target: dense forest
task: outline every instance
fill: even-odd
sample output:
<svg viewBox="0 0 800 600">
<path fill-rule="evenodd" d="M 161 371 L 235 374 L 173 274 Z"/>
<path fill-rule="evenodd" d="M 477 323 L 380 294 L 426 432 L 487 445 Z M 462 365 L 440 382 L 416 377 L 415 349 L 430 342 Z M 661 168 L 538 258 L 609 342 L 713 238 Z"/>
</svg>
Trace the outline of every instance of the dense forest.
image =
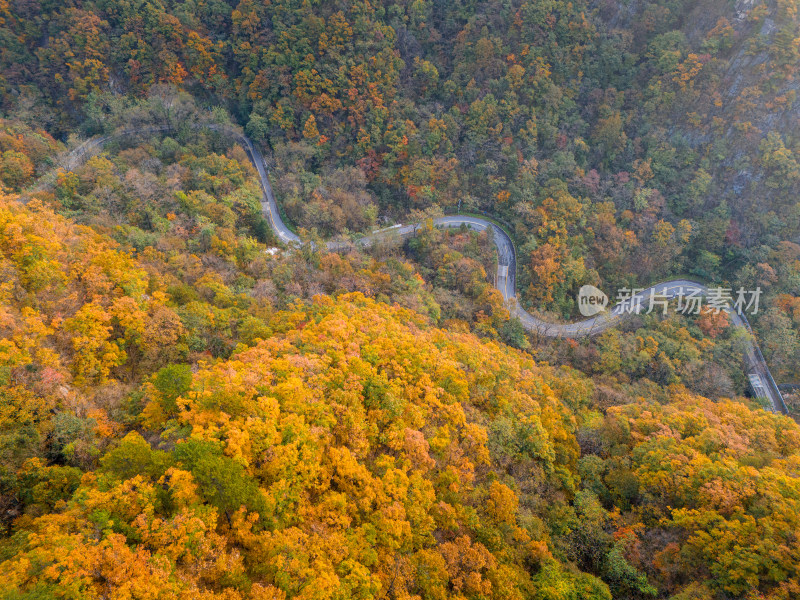
<svg viewBox="0 0 800 600">
<path fill-rule="evenodd" d="M 753 332 L 777 381 L 800 384 L 800 6 L 796 0 L 737 1 L 367 0 L 0 0 L 0 519 L 0 599 L 402 600 L 771 599 L 800 598 L 800 426 L 750 395 L 743 360 L 749 337 L 723 313 L 638 315 L 616 329 L 582 340 L 547 340 L 524 330 L 492 283 L 498 260 L 490 233 L 432 227 L 432 218 L 457 212 L 491 217 L 516 245 L 520 304 L 553 323 L 579 319 L 576 292 L 588 283 L 610 294 L 680 276 L 734 289 L 763 290 Z M 282 244 L 262 211 L 262 185 L 243 145 L 228 130 L 241 130 L 264 152 L 283 219 L 304 239 L 298 247 Z M 378 228 L 419 221 L 415 236 L 330 252 L 322 240 L 354 240 Z M 85 139 L 121 133 L 108 143 L 82 155 Z M 800 397 L 786 394 L 791 417 L 800 418 Z"/>
<path fill-rule="evenodd" d="M 281 292 L 238 294 L 208 271 L 185 289 L 175 289 L 172 261 L 151 246 L 136 259 L 108 237 L 57 215 L 40 203 L 5 198 L 0 209 L 4 285 L 2 394 L 3 518 L 8 534 L 0 545 L 3 595 L 8 598 L 280 598 L 407 597 L 590 598 L 675 596 L 682 598 L 742 597 L 755 588 L 770 598 L 791 598 L 800 588 L 797 532 L 800 527 L 800 429 L 792 420 L 732 401 L 711 402 L 675 385 L 665 390 L 663 400 L 632 399 L 605 407 L 597 384 L 575 370 L 538 364 L 526 353 L 469 333 L 433 327 L 429 316 L 352 292 L 279 307 Z M 233 351 L 220 349 L 220 338 L 237 343 Z"/>
</svg>

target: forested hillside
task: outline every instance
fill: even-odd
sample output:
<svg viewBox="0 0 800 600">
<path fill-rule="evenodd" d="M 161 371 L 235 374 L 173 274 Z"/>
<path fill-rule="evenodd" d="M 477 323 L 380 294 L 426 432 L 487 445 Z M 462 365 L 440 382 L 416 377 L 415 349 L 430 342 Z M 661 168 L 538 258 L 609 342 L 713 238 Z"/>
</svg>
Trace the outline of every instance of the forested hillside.
<svg viewBox="0 0 800 600">
<path fill-rule="evenodd" d="M 555 323 L 579 318 L 576 291 L 587 283 L 615 293 L 680 276 L 735 289 L 764 290 L 752 325 L 769 367 L 779 381 L 800 383 L 800 19 L 797 0 L 737 1 L 369 0 L 0 0 L 0 600 L 292 600 L 571 600 L 598 599 L 785 600 L 800 597 L 800 427 L 751 393 L 744 361 L 751 339 L 722 312 L 639 315 L 594 338 L 555 340 L 525 330 L 495 285 L 499 258 L 490 231 L 438 230 L 432 220 L 445 213 L 480 214 L 507 230 L 516 247 L 518 300 L 533 314 Z M 242 130 L 264 154 L 280 212 L 304 243 L 283 245 L 262 205 L 263 189 L 242 136 Z M 399 222 L 419 224 L 409 239 L 388 235 L 332 253 L 325 240 L 349 241 Z M 800 396 L 786 395 L 791 416 L 800 417 Z"/>
<path fill-rule="evenodd" d="M 0 588 L 5 598 L 293 598 L 393 597 L 574 598 L 646 597 L 675 592 L 694 598 L 743 595 L 756 588 L 769 598 L 791 598 L 800 585 L 796 539 L 800 509 L 800 430 L 793 421 L 730 402 L 712 404 L 675 386 L 664 404 L 635 398 L 603 415 L 594 408 L 595 384 L 575 371 L 536 364 L 527 354 L 472 335 L 433 328 L 428 317 L 352 293 L 277 310 L 267 299 L 235 297 L 227 312 L 216 305 L 220 292 L 179 305 L 169 291 L 155 255 L 134 259 L 109 239 L 42 208 L 5 198 L 0 209 L 0 254 L 5 277 L 2 319 L 2 517 L 8 535 L 0 543 Z M 228 358 L 187 354 L 204 329 L 197 315 L 231 319 L 244 312 L 237 331 L 239 343 Z"/>
<path fill-rule="evenodd" d="M 625 3 L 477 2 L 250 2 L 76 1 L 44 3 L 17 1 L 0 4 L 0 92 L 6 113 L 59 135 L 104 131 L 124 123 L 134 98 L 159 82 L 182 86 L 207 104 L 227 106 L 255 140 L 269 146 L 275 158 L 275 185 L 290 221 L 324 235 L 372 228 L 377 221 L 404 217 L 413 209 L 485 211 L 511 224 L 520 254 L 520 281 L 525 304 L 557 316 L 575 315 L 574 294 L 583 283 L 598 284 L 610 293 L 682 272 L 736 289 L 761 286 L 770 300 L 758 324 L 768 358 L 797 368 L 800 348 L 797 302 L 800 169 L 797 159 L 797 69 L 800 62 L 797 5 L 793 0 L 730 3 L 717 0 Z M 4 182 L 14 188 L 27 171 L 16 154 L 4 155 Z"/>
</svg>

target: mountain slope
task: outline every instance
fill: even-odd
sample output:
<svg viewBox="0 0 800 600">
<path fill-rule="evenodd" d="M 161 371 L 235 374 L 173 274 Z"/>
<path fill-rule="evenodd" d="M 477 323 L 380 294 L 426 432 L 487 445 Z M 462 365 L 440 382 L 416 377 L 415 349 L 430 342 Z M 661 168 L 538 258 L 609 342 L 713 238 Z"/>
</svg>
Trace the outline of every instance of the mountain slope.
<svg viewBox="0 0 800 600">
<path fill-rule="evenodd" d="M 356 294 L 317 297 L 271 315 L 268 328 L 226 357 L 196 356 L 197 362 L 156 356 L 152 374 L 121 389 L 115 368 L 101 369 L 139 343 L 123 334 L 141 320 L 145 327 L 161 324 L 147 303 L 158 302 L 158 311 L 176 311 L 169 294 L 145 287 L 144 266 L 99 234 L 73 224 L 38 205 L 24 206 L 6 197 L 0 207 L 3 267 L 13 285 L 5 287 L 2 396 L 3 507 L 10 534 L 0 541 L 0 589 L 7 598 L 158 598 L 253 599 L 374 597 L 421 598 L 634 598 L 683 593 L 697 597 L 741 597 L 756 587 L 768 598 L 790 598 L 799 582 L 795 539 L 800 511 L 800 430 L 792 420 L 731 402 L 711 403 L 676 386 L 666 391 L 666 404 L 631 398 L 603 415 L 594 409 L 594 384 L 575 372 L 536 364 L 528 354 L 468 334 L 434 328 L 429 317 Z M 102 346 L 82 344 L 85 328 L 60 324 L 77 321 L 107 335 Z M 181 326 L 191 327 L 192 315 L 177 312 Z M 41 262 L 31 279 L 30 256 Z"/>
</svg>

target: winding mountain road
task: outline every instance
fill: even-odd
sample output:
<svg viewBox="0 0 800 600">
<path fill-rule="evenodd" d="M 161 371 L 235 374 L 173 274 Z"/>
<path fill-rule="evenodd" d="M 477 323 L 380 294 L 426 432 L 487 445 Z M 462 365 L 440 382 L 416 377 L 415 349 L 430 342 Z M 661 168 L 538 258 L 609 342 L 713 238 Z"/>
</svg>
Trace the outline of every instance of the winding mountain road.
<svg viewBox="0 0 800 600">
<path fill-rule="evenodd" d="M 434 226 L 448 228 L 467 227 L 477 231 L 490 230 L 497 249 L 498 265 L 495 283 L 507 304 L 512 315 L 518 318 L 525 329 L 545 337 L 560 338 L 578 338 L 596 335 L 618 325 L 625 319 L 636 313 L 635 306 L 647 307 L 652 295 L 671 299 L 684 295 L 706 296 L 709 290 L 704 284 L 684 279 L 671 280 L 637 291 L 626 304 L 621 303 L 595 316 L 577 322 L 562 324 L 548 322 L 532 315 L 518 305 L 516 291 L 516 254 L 513 242 L 504 230 L 489 220 L 473 216 L 452 215 L 434 219 Z M 268 168 L 262 154 L 248 137 L 230 126 L 215 124 L 199 124 L 195 127 L 211 129 L 229 135 L 242 145 L 258 174 L 263 192 L 261 204 L 263 213 L 274 233 L 285 245 L 301 244 L 301 239 L 283 223 L 268 177 Z M 745 329 L 748 334 L 744 355 L 745 368 L 755 394 L 768 397 L 773 411 L 787 414 L 787 409 L 782 396 L 756 343 L 746 316 L 733 310 L 727 310 L 734 326 Z M 70 171 L 99 151 L 110 141 L 134 135 L 147 135 L 166 132 L 168 127 L 150 127 L 133 130 L 124 130 L 108 135 L 91 138 L 59 160 L 60 167 Z M 420 224 L 407 224 L 382 230 L 357 240 L 357 244 L 367 246 L 386 235 L 405 237 L 414 235 Z M 335 242 L 327 242 L 328 249 L 339 250 L 341 246 Z M 32 189 L 40 189 L 41 182 Z"/>
</svg>

